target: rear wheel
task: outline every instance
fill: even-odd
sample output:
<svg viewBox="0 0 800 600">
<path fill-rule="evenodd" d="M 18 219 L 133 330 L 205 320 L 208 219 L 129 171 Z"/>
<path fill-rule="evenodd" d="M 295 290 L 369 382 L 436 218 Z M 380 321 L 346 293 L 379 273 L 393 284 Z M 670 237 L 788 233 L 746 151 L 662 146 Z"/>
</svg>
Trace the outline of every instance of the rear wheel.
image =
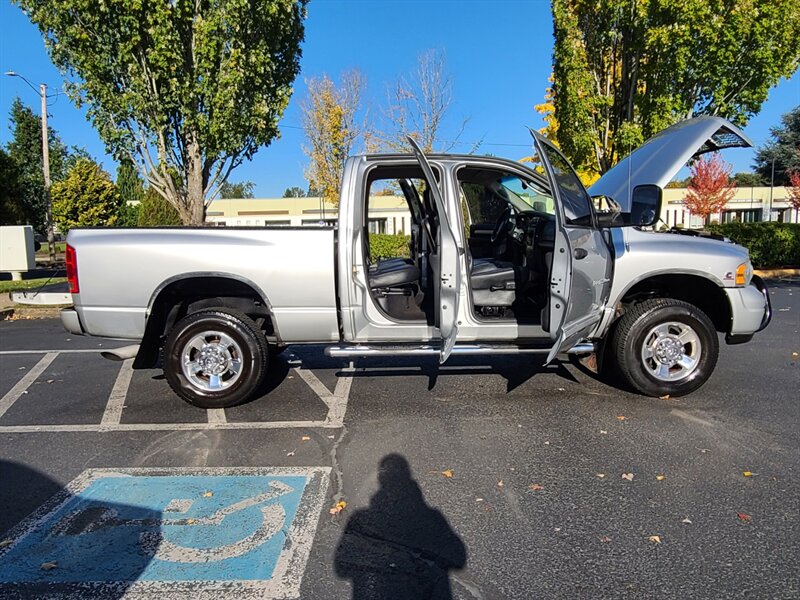
<svg viewBox="0 0 800 600">
<path fill-rule="evenodd" d="M 257 390 L 266 372 L 268 355 L 266 338 L 253 321 L 244 314 L 223 308 L 200 311 L 189 315 L 179 321 L 168 335 L 165 346 L 165 376 L 173 391 L 189 403 L 202 408 L 225 408 L 241 403 Z"/>
<path fill-rule="evenodd" d="M 691 393 L 703 385 L 712 373 L 718 359 L 719 343 L 715 327 L 708 317 L 696 307 L 686 302 L 667 298 L 658 298 L 645 301 L 632 307 L 625 313 L 616 327 L 612 342 L 618 373 L 636 390 L 649 396 L 681 396 Z"/>
</svg>

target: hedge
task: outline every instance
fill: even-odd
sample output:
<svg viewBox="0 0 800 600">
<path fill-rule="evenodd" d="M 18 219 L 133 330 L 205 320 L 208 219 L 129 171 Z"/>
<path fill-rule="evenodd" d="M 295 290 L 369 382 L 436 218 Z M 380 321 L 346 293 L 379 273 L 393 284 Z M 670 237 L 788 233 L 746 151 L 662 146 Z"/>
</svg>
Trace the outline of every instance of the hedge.
<svg viewBox="0 0 800 600">
<path fill-rule="evenodd" d="M 766 222 L 744 223 L 735 222 L 723 224 L 714 224 L 707 226 L 707 230 L 715 234 L 726 236 L 736 243 L 749 248 L 751 260 L 756 268 L 796 267 L 800 265 L 800 224 L 790 223 Z"/>
<path fill-rule="evenodd" d="M 369 237 L 370 245 L 370 253 L 373 264 L 379 259 L 391 257 L 409 257 L 409 236 L 403 235 L 379 234 L 370 233 Z"/>
</svg>

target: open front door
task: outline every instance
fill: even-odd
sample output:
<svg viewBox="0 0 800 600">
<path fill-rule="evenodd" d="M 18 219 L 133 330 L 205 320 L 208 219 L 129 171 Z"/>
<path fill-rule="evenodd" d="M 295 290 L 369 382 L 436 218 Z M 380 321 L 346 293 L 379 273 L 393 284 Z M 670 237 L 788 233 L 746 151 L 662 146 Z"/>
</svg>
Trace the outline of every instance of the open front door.
<svg viewBox="0 0 800 600">
<path fill-rule="evenodd" d="M 433 170 L 420 147 L 413 138 L 407 137 L 422 169 L 433 199 L 437 215 L 435 248 L 431 248 L 430 263 L 434 277 L 431 283 L 434 291 L 435 323 L 441 335 L 440 363 L 446 362 L 455 344 L 458 331 L 457 319 L 459 305 L 460 287 L 459 251 L 449 221 L 444 201 L 443 186 L 435 177 Z"/>
<path fill-rule="evenodd" d="M 550 335 L 555 342 L 547 358 L 548 364 L 559 353 L 567 350 L 588 334 L 601 319 L 611 286 L 612 259 L 610 250 L 600 230 L 595 227 L 593 211 L 590 197 L 572 168 L 562 154 L 535 131 L 531 131 L 534 138 L 535 150 L 542 168 L 546 171 L 557 206 L 558 223 L 550 276 L 550 296 L 547 308 Z"/>
</svg>

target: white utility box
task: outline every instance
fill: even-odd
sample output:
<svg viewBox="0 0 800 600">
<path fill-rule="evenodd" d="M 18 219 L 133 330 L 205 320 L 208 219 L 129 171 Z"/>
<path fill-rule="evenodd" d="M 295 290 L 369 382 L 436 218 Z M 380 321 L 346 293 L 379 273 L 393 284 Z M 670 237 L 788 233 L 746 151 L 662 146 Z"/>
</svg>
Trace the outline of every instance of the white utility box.
<svg viewBox="0 0 800 600">
<path fill-rule="evenodd" d="M 21 273 L 35 268 L 35 252 L 33 227 L 28 225 L 20 226 L 0 226 L 0 271 L 11 272 L 13 279 L 17 280 L 21 279 Z"/>
</svg>

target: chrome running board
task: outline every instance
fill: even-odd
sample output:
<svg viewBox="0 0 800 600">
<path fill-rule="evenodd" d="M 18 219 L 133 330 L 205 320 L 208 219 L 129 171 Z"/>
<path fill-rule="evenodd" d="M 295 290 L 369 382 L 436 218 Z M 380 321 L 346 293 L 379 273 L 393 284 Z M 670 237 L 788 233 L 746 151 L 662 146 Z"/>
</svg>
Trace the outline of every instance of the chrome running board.
<svg viewBox="0 0 800 600">
<path fill-rule="evenodd" d="M 380 356 L 439 356 L 440 348 L 435 345 L 379 345 L 330 346 L 325 348 L 325 354 L 330 357 L 339 358 Z M 552 350 L 546 347 L 532 348 L 506 345 L 470 344 L 455 345 L 451 352 L 451 356 L 478 355 L 547 354 Z M 584 342 L 576 345 L 567 351 L 568 354 L 589 354 L 595 351 L 594 343 Z"/>
</svg>

